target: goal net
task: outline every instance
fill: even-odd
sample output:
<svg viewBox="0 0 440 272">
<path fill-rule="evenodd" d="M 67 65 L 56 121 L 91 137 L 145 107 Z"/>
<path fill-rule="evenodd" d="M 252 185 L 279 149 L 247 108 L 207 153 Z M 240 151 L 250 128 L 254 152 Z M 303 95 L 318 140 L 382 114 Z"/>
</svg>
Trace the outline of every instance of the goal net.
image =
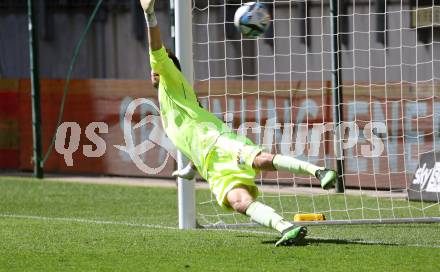
<svg viewBox="0 0 440 272">
<path fill-rule="evenodd" d="M 343 110 L 341 127 L 337 127 L 333 115 L 335 109 L 332 79 L 335 53 L 332 49 L 331 15 L 329 1 L 261 1 L 269 7 L 273 19 L 271 27 L 262 37 L 255 39 L 241 37 L 233 25 L 234 12 L 244 1 L 193 1 L 193 37 L 195 88 L 204 107 L 226 121 L 238 133 L 246 135 L 269 152 L 290 155 L 327 168 L 336 168 L 336 159 L 343 159 L 342 177 L 345 191 L 322 190 L 315 178 L 276 172 L 259 174 L 256 179 L 260 192 L 259 200 L 270 205 L 291 221 L 296 213 L 323 213 L 327 219 L 326 223 L 399 222 L 437 221 L 440 217 L 440 170 L 435 163 L 435 152 L 439 151 L 440 107 L 440 33 L 440 8 L 431 1 L 348 1 L 336 0 L 341 63 L 339 67 L 342 89 L 341 106 Z M 250 223 L 246 217 L 222 210 L 217 204 L 214 197 L 202 192 L 197 192 L 197 220 L 201 225 L 223 227 Z"/>
</svg>

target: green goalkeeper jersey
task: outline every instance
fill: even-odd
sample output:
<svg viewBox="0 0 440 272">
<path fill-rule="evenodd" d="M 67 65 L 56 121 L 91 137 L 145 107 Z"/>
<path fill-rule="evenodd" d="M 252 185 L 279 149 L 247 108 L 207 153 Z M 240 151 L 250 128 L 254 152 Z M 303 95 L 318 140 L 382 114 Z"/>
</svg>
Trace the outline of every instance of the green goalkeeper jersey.
<svg viewBox="0 0 440 272">
<path fill-rule="evenodd" d="M 160 75 L 160 81 L 158 93 L 162 123 L 167 135 L 178 149 L 187 157 L 191 160 L 205 179 L 207 178 L 205 172 L 206 158 L 211 148 L 215 143 L 219 136 L 226 132 L 230 132 L 230 129 L 217 117 L 200 106 L 194 91 L 183 75 L 177 68 L 169 57 L 164 47 L 155 51 L 150 51 L 150 61 L 152 69 Z"/>
</svg>

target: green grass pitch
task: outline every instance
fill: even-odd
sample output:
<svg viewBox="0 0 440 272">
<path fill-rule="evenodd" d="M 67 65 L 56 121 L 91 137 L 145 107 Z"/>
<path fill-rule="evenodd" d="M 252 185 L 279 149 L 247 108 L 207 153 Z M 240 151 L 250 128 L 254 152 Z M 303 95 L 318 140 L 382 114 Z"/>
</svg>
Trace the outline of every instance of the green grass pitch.
<svg viewBox="0 0 440 272">
<path fill-rule="evenodd" d="M 201 230 L 182 231 L 177 229 L 177 200 L 176 189 L 109 185 L 98 185 L 42 181 L 31 179 L 1 177 L 0 182 L 0 271 L 194 271 L 440 271 L 440 224 L 370 225 L 342 226 L 311 226 L 306 244 L 302 246 L 274 248 L 277 234 L 267 229 L 259 228 L 252 231 L 238 230 L 233 231 Z M 201 190 L 197 192 L 199 198 L 209 198 L 209 192 Z"/>
</svg>

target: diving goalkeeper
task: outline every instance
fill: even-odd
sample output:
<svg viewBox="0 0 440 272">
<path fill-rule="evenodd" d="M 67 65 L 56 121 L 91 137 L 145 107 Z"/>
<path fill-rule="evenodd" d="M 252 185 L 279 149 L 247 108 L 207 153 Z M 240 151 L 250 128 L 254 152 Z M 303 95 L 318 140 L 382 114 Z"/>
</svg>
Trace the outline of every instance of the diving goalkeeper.
<svg viewBox="0 0 440 272">
<path fill-rule="evenodd" d="M 180 65 L 178 60 L 171 52 L 167 52 L 163 46 L 154 10 L 154 0 L 140 0 L 145 16 L 147 24 L 149 41 L 150 63 L 152 68 L 151 77 L 154 86 L 158 91 L 161 119 L 167 135 L 178 149 L 192 162 L 184 168 L 173 173 L 173 175 L 188 179 L 193 179 L 196 169 L 204 179 L 208 181 L 211 190 L 220 206 L 226 209 L 232 210 L 248 216 L 254 221 L 262 225 L 273 228 L 281 233 L 281 237 L 275 245 L 289 245 L 297 243 L 304 238 L 308 230 L 302 226 L 296 226 L 286 220 L 270 207 L 256 200 L 258 189 L 254 181 L 257 172 L 261 170 L 266 171 L 282 170 L 298 174 L 306 174 L 313 175 L 320 180 L 321 188 L 328 189 L 333 185 L 337 176 L 335 171 L 327 169 L 287 156 L 265 153 L 260 146 L 255 145 L 248 139 L 234 133 L 217 117 L 200 106 L 192 86 L 185 79 L 180 70 Z"/>
</svg>

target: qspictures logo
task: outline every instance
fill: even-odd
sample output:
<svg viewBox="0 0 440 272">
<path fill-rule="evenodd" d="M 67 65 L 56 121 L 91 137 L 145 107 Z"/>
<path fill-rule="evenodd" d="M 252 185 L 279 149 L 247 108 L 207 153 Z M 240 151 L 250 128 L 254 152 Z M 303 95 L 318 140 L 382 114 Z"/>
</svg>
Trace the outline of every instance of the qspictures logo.
<svg viewBox="0 0 440 272">
<path fill-rule="evenodd" d="M 159 108 L 150 100 L 144 98 L 140 98 L 133 101 L 128 105 L 123 122 L 123 129 L 125 144 L 125 146 L 113 145 L 120 150 L 126 152 L 138 169 L 147 174 L 157 174 L 163 170 L 171 156 L 175 161 L 177 158 L 177 153 L 175 148 L 170 141 L 164 140 L 165 137 L 161 122 L 159 115 L 149 115 L 144 118 L 138 123 L 133 126 L 132 121 L 136 108 L 143 104 L 151 106 L 155 110 L 157 114 L 159 114 Z M 167 151 L 166 157 L 162 164 L 158 167 L 151 167 L 144 163 L 140 155 L 154 148 L 157 144 Z M 149 123 L 153 124 L 153 128 L 149 134 L 149 139 L 148 139 L 137 145 L 136 146 L 133 140 L 133 129 L 138 129 L 148 124 Z"/>
<path fill-rule="evenodd" d="M 121 124 L 125 145 L 113 145 L 113 147 L 125 153 L 136 166 L 139 170 L 146 174 L 156 174 L 162 171 L 171 157 L 176 160 L 177 156 L 176 148 L 166 136 L 162 126 L 159 114 L 159 109 L 153 101 L 144 98 L 140 98 L 131 101 L 128 105 L 121 119 Z M 79 148 L 81 133 L 81 129 L 78 123 L 74 122 L 64 122 L 57 129 L 55 145 L 55 150 L 60 154 L 64 156 L 64 160 L 67 166 L 74 167 L 73 153 L 77 152 Z M 93 145 L 84 145 L 82 149 L 83 155 L 89 158 L 97 158 L 105 155 L 107 148 L 107 142 L 98 134 L 107 134 L 109 131 L 109 125 L 103 122 L 92 122 L 85 128 L 85 135 L 88 140 L 96 146 L 93 150 Z M 165 157 L 160 165 L 155 167 L 151 167 L 144 162 L 144 154 L 151 150 L 156 146 L 160 146 L 166 150 Z M 155 113 L 146 116 L 136 124 L 133 123 L 133 117 L 137 108 L 142 106 L 146 106 Z M 136 143 L 136 137 L 133 131 L 149 125 L 152 125 L 147 138 L 140 143 Z M 68 132 L 70 129 L 70 137 Z M 99 131 L 96 134 L 95 130 Z"/>
<path fill-rule="evenodd" d="M 332 133 L 336 139 L 343 139 L 335 144 L 335 150 L 342 149 L 349 149 L 359 147 L 359 154 L 367 158 L 380 157 L 384 151 L 384 143 L 378 135 L 387 133 L 387 126 L 381 122 L 368 122 L 361 130 L 355 122 L 344 122 L 337 126 L 333 123 L 315 123 L 311 126 L 303 123 L 295 124 L 288 122 L 282 124 L 278 122 L 276 118 L 268 118 L 264 126 L 256 122 L 243 122 L 238 126 L 237 133 L 244 136 L 248 136 L 261 139 L 260 145 L 269 151 L 274 146 L 274 138 L 278 147 L 278 152 L 282 154 L 297 157 L 305 156 L 310 157 L 318 157 L 325 138 L 325 133 Z M 152 100 L 144 98 L 133 99 L 123 100 L 123 108 L 121 105 L 121 115 L 120 124 L 123 134 L 124 145 L 110 145 L 111 148 L 115 148 L 127 156 L 134 165 L 141 171 L 146 174 L 152 175 L 160 173 L 172 157 L 175 161 L 177 157 L 177 150 L 164 131 L 161 120 L 159 108 Z M 73 153 L 78 152 L 82 130 L 77 122 L 64 122 L 57 129 L 55 148 L 58 153 L 62 155 L 67 166 L 74 167 Z M 100 135 L 109 133 L 109 125 L 104 122 L 92 122 L 84 130 L 86 138 L 93 144 L 82 145 L 83 155 L 89 158 L 96 158 L 105 156 L 108 144 Z M 154 166 L 147 165 L 146 155 L 156 147 L 161 147 L 164 152 L 159 164 Z M 234 120 L 234 115 L 226 112 L 224 119 L 231 128 Z M 141 114 L 141 121 L 133 123 L 135 112 L 146 112 L 146 108 L 150 114 Z M 143 138 L 136 137 L 135 130 L 141 130 L 146 132 Z M 175 112 L 173 116 L 180 119 L 179 112 Z M 342 154 L 336 154 L 336 158 L 341 158 Z M 203 122 L 204 126 L 210 125 Z"/>
</svg>

